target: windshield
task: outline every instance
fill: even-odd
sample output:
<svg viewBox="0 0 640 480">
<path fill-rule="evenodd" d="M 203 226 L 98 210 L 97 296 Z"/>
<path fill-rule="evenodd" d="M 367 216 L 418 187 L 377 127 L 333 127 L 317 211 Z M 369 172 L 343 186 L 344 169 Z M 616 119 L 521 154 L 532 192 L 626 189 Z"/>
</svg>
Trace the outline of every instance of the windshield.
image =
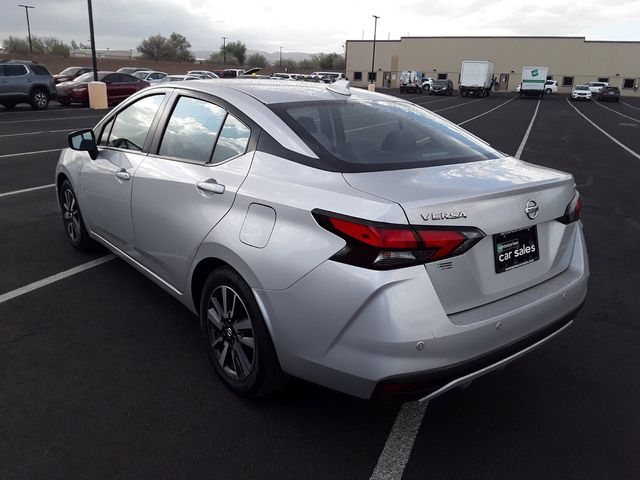
<svg viewBox="0 0 640 480">
<path fill-rule="evenodd" d="M 75 79 L 76 82 L 88 82 L 93 81 L 93 72 L 89 72 L 80 76 Z M 108 73 L 102 72 L 98 72 L 98 80 L 102 80 Z"/>
<path fill-rule="evenodd" d="M 60 75 L 64 75 L 67 76 L 71 75 L 75 75 L 78 70 L 80 70 L 80 68 L 76 67 L 70 67 L 68 68 L 67 68 L 61 72 L 60 71 Z"/>
<path fill-rule="evenodd" d="M 149 73 L 147 72 L 136 72 L 132 75 L 140 79 L 145 79 Z"/>
<path fill-rule="evenodd" d="M 297 133 L 326 165 L 319 168 L 345 172 L 388 170 L 477 161 L 497 158 L 501 155 L 481 142 L 464 133 L 453 125 L 440 119 L 418 106 L 402 102 L 349 100 L 343 101 L 300 102 L 271 105 L 271 109 Z"/>
<path fill-rule="evenodd" d="M 580 85 L 575 87 L 575 90 L 589 90 L 589 87 L 586 85 Z"/>
<path fill-rule="evenodd" d="M 446 86 L 448 82 L 447 80 L 436 80 L 434 83 L 435 85 Z"/>
</svg>

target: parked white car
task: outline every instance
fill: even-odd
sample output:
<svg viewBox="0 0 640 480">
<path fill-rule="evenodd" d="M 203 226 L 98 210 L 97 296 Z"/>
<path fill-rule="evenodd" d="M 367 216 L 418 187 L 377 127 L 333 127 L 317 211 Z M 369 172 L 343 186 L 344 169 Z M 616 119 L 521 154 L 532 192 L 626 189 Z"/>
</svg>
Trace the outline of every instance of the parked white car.
<svg viewBox="0 0 640 480">
<path fill-rule="evenodd" d="M 589 82 L 585 85 L 587 85 L 592 94 L 597 94 L 605 87 L 609 86 L 609 82 Z"/>
<path fill-rule="evenodd" d="M 558 91 L 558 82 L 555 80 L 546 80 L 545 84 L 544 93 L 547 94 L 557 93 Z"/>
<path fill-rule="evenodd" d="M 132 75 L 153 85 L 159 83 L 166 77 L 167 77 L 167 73 L 163 72 L 156 71 L 152 71 L 139 71 L 132 74 Z"/>
<path fill-rule="evenodd" d="M 588 85 L 577 85 L 572 88 L 571 93 L 571 100 L 592 100 L 592 93 Z"/>
<path fill-rule="evenodd" d="M 276 79 L 289 80 L 297 80 L 297 74 L 279 73 L 275 73 L 271 76 Z"/>
<path fill-rule="evenodd" d="M 205 79 L 216 79 L 220 77 L 215 73 L 210 71 L 198 70 L 194 70 L 192 71 L 188 71 L 187 74 L 188 75 L 199 77 Z"/>
</svg>

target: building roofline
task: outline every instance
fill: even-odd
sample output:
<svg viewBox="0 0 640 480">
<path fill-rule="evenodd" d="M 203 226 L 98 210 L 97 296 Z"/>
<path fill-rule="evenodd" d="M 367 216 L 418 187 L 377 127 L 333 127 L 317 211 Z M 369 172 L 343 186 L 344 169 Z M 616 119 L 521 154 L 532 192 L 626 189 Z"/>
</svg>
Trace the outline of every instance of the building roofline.
<svg viewBox="0 0 640 480">
<path fill-rule="evenodd" d="M 543 39 L 580 40 L 586 43 L 609 43 L 632 44 L 640 44 L 640 41 L 634 40 L 588 40 L 583 36 L 401 36 L 400 39 L 392 40 L 380 40 L 376 39 L 376 43 L 386 43 L 401 42 L 402 40 L 425 39 L 528 39 L 532 40 Z M 346 42 L 360 43 L 365 42 L 372 43 L 373 39 L 363 40 L 346 40 Z"/>
</svg>

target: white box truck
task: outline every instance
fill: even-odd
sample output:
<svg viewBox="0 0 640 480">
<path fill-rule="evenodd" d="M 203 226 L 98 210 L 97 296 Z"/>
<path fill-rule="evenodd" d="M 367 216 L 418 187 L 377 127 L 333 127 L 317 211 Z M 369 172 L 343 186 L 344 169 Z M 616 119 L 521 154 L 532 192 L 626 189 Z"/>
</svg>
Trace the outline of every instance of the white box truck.
<svg viewBox="0 0 640 480">
<path fill-rule="evenodd" d="M 527 96 L 537 96 L 542 98 L 544 94 L 545 86 L 549 69 L 546 67 L 539 66 L 535 67 L 529 66 L 524 66 L 522 72 L 522 80 L 519 91 L 520 97 Z"/>
<path fill-rule="evenodd" d="M 402 71 L 400 78 L 400 93 L 411 92 L 419 93 L 422 92 L 422 81 L 423 77 L 421 72 L 417 71 Z"/>
<path fill-rule="evenodd" d="M 461 70 L 459 86 L 459 91 L 462 96 L 474 95 L 485 96 L 489 96 L 494 82 L 494 66 L 493 62 L 486 60 L 463 60 Z"/>
</svg>

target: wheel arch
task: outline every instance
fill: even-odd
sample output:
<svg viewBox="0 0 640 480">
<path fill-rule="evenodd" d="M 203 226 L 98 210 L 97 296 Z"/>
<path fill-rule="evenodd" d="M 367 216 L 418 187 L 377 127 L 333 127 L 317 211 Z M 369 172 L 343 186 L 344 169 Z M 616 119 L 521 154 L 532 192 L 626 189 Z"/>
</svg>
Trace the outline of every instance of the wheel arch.
<svg viewBox="0 0 640 480">
<path fill-rule="evenodd" d="M 198 315 L 199 313 L 202 290 L 209 275 L 214 269 L 221 267 L 228 267 L 245 280 L 254 293 L 254 297 L 261 311 L 264 320 L 273 341 L 274 335 L 271 319 L 270 311 L 264 303 L 264 299 L 253 290 L 256 288 L 262 288 L 256 277 L 245 263 L 238 256 L 234 261 L 233 257 L 235 254 L 231 251 L 220 246 L 215 255 L 202 255 L 197 262 L 194 262 L 194 266 L 191 273 L 187 291 L 191 293 L 192 311 Z M 274 345 L 278 352 L 278 348 L 274 340 Z"/>
<path fill-rule="evenodd" d="M 48 86 L 44 84 L 35 84 L 33 85 L 32 85 L 29 91 L 29 95 L 31 96 L 37 90 L 43 90 L 51 100 L 52 96 Z"/>
</svg>

